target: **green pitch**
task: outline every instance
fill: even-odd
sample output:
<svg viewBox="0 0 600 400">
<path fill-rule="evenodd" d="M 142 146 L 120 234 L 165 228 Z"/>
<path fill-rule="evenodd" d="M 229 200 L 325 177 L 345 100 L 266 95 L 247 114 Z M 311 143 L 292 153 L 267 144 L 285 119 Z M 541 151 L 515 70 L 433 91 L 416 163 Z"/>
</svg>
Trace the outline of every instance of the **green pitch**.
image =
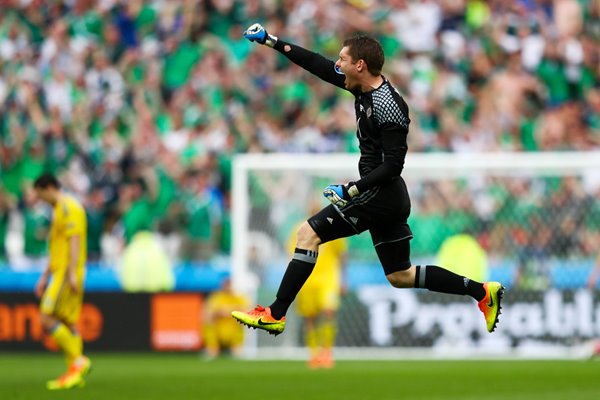
<svg viewBox="0 0 600 400">
<path fill-rule="evenodd" d="M 196 355 L 158 354 L 92 354 L 93 368 L 86 387 L 65 392 L 47 392 L 44 386 L 46 380 L 60 374 L 63 366 L 59 354 L 0 353 L 0 398 L 8 400 L 48 399 L 151 400 L 174 400 L 183 399 L 206 400 L 256 399 L 305 400 L 325 399 L 364 400 L 408 399 L 463 400 L 571 400 L 600 400 L 600 361 L 339 361 L 333 370 L 308 370 L 302 361 L 239 361 L 224 359 L 208 362 Z"/>
</svg>

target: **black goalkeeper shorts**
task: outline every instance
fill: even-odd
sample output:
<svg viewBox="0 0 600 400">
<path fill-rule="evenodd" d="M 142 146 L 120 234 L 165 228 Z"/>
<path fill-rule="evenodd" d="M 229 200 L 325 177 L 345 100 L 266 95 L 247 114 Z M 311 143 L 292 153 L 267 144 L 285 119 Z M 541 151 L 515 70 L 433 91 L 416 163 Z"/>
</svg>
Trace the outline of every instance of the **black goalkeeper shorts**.
<svg viewBox="0 0 600 400">
<path fill-rule="evenodd" d="M 369 230 L 377 254 L 386 275 L 394 272 L 408 269 L 411 265 L 410 256 L 410 240 L 413 236 L 407 221 L 410 214 L 410 200 L 403 178 L 398 178 L 387 185 L 370 190 L 355 197 L 342 209 L 332 205 L 327 206 L 316 214 L 308 219 L 308 222 L 323 243 L 340 238 L 352 236 Z"/>
</svg>

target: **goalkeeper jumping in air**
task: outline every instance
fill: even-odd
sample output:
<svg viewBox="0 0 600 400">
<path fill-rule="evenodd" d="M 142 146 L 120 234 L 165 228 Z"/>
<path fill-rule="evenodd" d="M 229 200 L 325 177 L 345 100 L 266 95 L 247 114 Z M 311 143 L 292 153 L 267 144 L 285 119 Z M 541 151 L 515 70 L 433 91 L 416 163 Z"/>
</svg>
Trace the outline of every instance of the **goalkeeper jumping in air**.
<svg viewBox="0 0 600 400">
<path fill-rule="evenodd" d="M 319 245 L 339 238 L 351 236 L 368 230 L 387 279 L 396 288 L 424 288 L 437 292 L 470 296 L 476 300 L 485 318 L 487 329 L 491 333 L 497 325 L 504 288 L 499 282 L 479 283 L 435 265 L 412 265 L 410 258 L 410 243 L 412 233 L 407 222 L 411 207 L 409 195 L 401 174 L 407 152 L 407 138 L 410 120 L 408 107 L 400 94 L 381 73 L 384 62 L 384 54 L 379 41 L 367 36 L 356 36 L 344 40 L 337 62 L 333 62 L 318 54 L 279 39 L 259 24 L 254 24 L 243 33 L 246 39 L 274 48 L 295 63 L 323 80 L 352 93 L 355 97 L 355 108 L 360 154 L 359 168 L 360 178 L 354 182 L 330 185 L 322 193 L 332 203 L 302 223 L 297 233 L 296 249 L 283 277 L 274 302 L 268 307 L 258 306 L 249 312 L 233 311 L 232 316 L 247 326 L 262 329 L 276 336 L 284 330 L 286 312 L 311 273 L 317 260 Z"/>
</svg>

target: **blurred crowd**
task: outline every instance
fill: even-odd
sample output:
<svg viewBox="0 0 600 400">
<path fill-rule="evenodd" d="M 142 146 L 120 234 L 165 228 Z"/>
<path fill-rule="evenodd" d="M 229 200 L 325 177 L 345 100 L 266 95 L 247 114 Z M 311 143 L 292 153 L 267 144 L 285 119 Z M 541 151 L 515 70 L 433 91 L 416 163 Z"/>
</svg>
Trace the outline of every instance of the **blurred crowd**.
<svg viewBox="0 0 600 400">
<path fill-rule="evenodd" d="M 386 56 L 384 75 L 396 85 L 411 107 L 409 145 L 411 152 L 451 152 L 597 150 L 600 146 L 600 1 L 596 0 L 205 0 L 2 0 L 0 6 L 0 260 L 5 259 L 11 216 L 20 214 L 25 255 L 31 258 L 44 257 L 48 212 L 34 203 L 30 184 L 43 170 L 57 174 L 67 189 L 83 200 L 88 212 L 90 259 L 103 260 L 105 248 L 124 248 L 139 231 L 154 231 L 173 243 L 175 258 L 195 262 L 230 253 L 230 210 L 231 160 L 237 152 L 356 152 L 354 107 L 349 95 L 317 80 L 272 50 L 241 39 L 243 30 L 255 21 L 264 24 L 271 33 L 335 59 L 344 38 L 358 31 L 372 34 L 382 42 Z M 101 242 L 107 235 L 116 241 L 114 247 Z M 503 191 L 523 190 L 505 183 Z"/>
</svg>

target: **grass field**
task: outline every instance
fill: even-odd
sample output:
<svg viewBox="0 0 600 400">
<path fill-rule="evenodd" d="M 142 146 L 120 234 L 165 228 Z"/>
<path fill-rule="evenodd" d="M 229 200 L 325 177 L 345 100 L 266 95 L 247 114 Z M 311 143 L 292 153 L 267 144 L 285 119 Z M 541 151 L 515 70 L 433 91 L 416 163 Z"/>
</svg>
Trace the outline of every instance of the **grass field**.
<svg viewBox="0 0 600 400">
<path fill-rule="evenodd" d="M 126 400 L 228 399 L 257 399 L 310 400 L 321 399 L 368 400 L 406 399 L 507 400 L 600 400 L 600 361 L 339 361 L 333 370 L 308 370 L 302 361 L 239 361 L 224 359 L 207 362 L 196 355 L 158 354 L 92 354 L 93 370 L 88 379 L 86 387 L 65 392 L 48 392 L 44 385 L 46 380 L 60 374 L 63 367 L 60 355 L 54 354 L 1 353 L 0 358 L 0 400 L 79 399 Z"/>
</svg>

